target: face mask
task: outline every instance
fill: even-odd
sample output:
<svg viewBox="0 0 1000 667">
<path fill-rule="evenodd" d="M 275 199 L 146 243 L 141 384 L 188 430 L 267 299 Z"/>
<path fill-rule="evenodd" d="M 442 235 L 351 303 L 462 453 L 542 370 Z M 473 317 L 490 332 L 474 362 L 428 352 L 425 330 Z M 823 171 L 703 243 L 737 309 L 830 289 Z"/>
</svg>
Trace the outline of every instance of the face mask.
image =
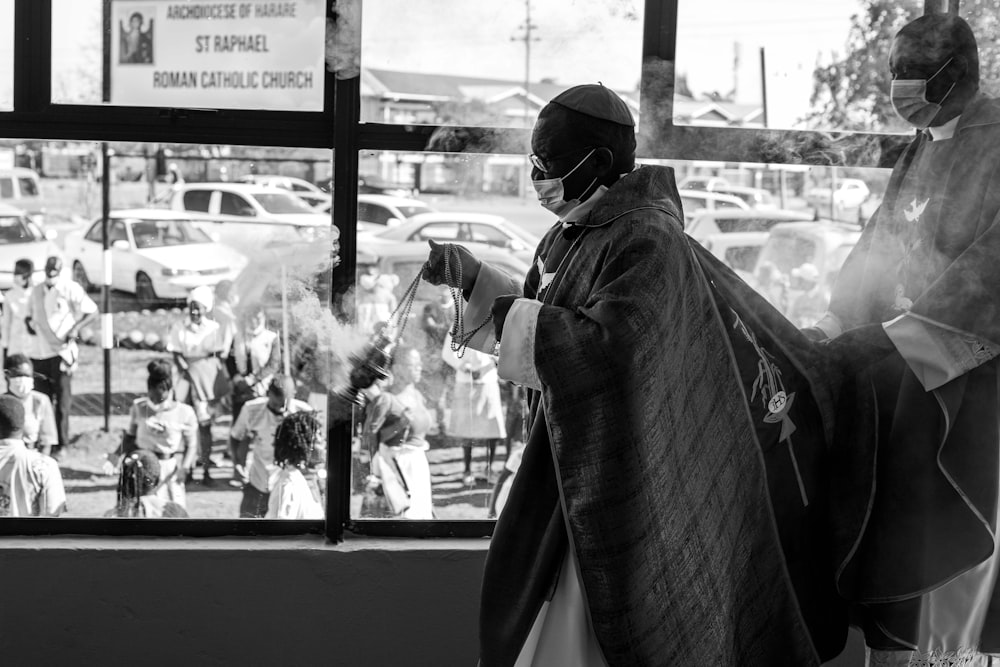
<svg viewBox="0 0 1000 667">
<path fill-rule="evenodd" d="M 556 178 L 533 180 L 532 182 L 537 194 L 538 199 L 542 206 L 556 215 L 561 219 L 567 216 L 571 211 L 582 203 L 580 199 L 564 200 L 564 179 L 568 177 L 590 157 L 596 149 L 592 149 L 572 170 L 562 177 Z M 597 180 L 596 176 L 582 192 L 586 193 Z"/>
<path fill-rule="evenodd" d="M 892 81 L 890 94 L 893 107 L 900 117 L 915 127 L 922 129 L 929 127 L 942 108 L 942 104 L 950 94 L 957 82 L 952 85 L 939 103 L 929 102 L 926 97 L 927 87 L 930 81 L 934 78 L 953 60 L 949 59 L 936 73 L 927 79 L 896 79 Z"/>
<path fill-rule="evenodd" d="M 10 393 L 19 398 L 24 398 L 30 394 L 34 387 L 33 378 L 24 376 L 18 376 L 16 377 L 8 378 L 8 389 Z"/>
</svg>

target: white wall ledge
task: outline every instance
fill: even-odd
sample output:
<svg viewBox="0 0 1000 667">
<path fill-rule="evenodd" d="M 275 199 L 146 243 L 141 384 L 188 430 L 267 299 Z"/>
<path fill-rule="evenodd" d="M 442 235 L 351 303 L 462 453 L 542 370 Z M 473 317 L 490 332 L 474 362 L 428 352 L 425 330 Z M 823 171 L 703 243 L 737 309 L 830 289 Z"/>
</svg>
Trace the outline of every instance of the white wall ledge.
<svg viewBox="0 0 1000 667">
<path fill-rule="evenodd" d="M 356 536 L 347 535 L 342 543 L 334 544 L 322 536 L 268 536 L 224 537 L 94 536 L 65 535 L 61 536 L 0 536 L 0 551 L 78 550 L 97 551 L 185 551 L 284 552 L 350 553 L 367 552 L 438 552 L 459 551 L 486 552 L 491 541 L 487 538 L 411 538 Z"/>
</svg>

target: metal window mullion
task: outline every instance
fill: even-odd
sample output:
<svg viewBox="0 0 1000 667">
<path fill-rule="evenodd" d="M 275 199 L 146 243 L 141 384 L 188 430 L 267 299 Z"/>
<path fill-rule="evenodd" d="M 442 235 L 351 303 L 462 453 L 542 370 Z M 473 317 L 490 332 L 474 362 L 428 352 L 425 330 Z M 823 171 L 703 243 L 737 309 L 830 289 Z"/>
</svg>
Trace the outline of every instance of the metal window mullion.
<svg viewBox="0 0 1000 667">
<path fill-rule="evenodd" d="M 359 162 L 358 130 L 360 113 L 360 77 L 334 80 L 334 141 L 332 201 L 332 222 L 339 231 L 339 265 L 332 271 L 329 308 L 336 313 L 342 309 L 342 300 L 348 298 L 355 281 L 357 244 L 356 234 Z M 331 420 L 328 430 L 328 479 L 326 536 L 333 542 L 342 540 L 344 527 L 350 518 L 352 420 Z M 336 414 L 331 395 L 328 415 Z"/>
</svg>

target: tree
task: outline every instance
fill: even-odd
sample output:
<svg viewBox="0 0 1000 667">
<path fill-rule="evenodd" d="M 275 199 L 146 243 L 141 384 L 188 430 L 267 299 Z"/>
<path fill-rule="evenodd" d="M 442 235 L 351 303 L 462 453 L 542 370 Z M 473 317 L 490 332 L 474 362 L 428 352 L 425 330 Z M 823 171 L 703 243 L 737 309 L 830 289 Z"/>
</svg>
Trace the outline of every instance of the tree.
<svg viewBox="0 0 1000 667">
<path fill-rule="evenodd" d="M 852 17 L 847 43 L 847 55 L 842 58 L 835 54 L 829 63 L 818 63 L 813 75 L 814 87 L 811 99 L 812 111 L 805 117 L 810 127 L 866 131 L 905 131 L 910 128 L 896 116 L 889 99 L 890 77 L 888 66 L 889 52 L 894 35 L 907 23 L 923 14 L 923 0 L 864 0 L 864 10 Z M 979 44 L 981 89 L 987 94 L 996 95 L 1000 90 L 1000 0 L 962 0 L 960 14 L 971 26 Z"/>
<path fill-rule="evenodd" d="M 841 58 L 834 54 L 828 64 L 818 63 L 813 75 L 814 86 L 810 101 L 812 109 L 805 119 L 810 127 L 828 129 L 832 128 L 863 131 L 903 129 L 902 122 L 896 119 L 888 95 L 890 76 L 887 63 L 892 40 L 898 30 L 922 13 L 923 0 L 866 0 L 863 12 L 852 16 L 847 42 L 847 55 Z"/>
</svg>

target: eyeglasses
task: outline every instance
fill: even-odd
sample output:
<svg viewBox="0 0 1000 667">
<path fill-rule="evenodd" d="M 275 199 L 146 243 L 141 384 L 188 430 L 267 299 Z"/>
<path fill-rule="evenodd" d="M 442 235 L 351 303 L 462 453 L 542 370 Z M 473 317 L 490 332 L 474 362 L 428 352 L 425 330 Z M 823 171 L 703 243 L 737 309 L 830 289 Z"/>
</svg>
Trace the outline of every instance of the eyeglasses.
<svg viewBox="0 0 1000 667">
<path fill-rule="evenodd" d="M 549 158 L 545 158 L 533 153 L 528 156 L 531 163 L 535 168 L 542 172 L 547 173 L 551 171 L 552 167 L 551 163 L 561 159 L 581 152 L 587 150 L 591 150 L 596 147 L 590 146 L 586 146 Z"/>
</svg>

